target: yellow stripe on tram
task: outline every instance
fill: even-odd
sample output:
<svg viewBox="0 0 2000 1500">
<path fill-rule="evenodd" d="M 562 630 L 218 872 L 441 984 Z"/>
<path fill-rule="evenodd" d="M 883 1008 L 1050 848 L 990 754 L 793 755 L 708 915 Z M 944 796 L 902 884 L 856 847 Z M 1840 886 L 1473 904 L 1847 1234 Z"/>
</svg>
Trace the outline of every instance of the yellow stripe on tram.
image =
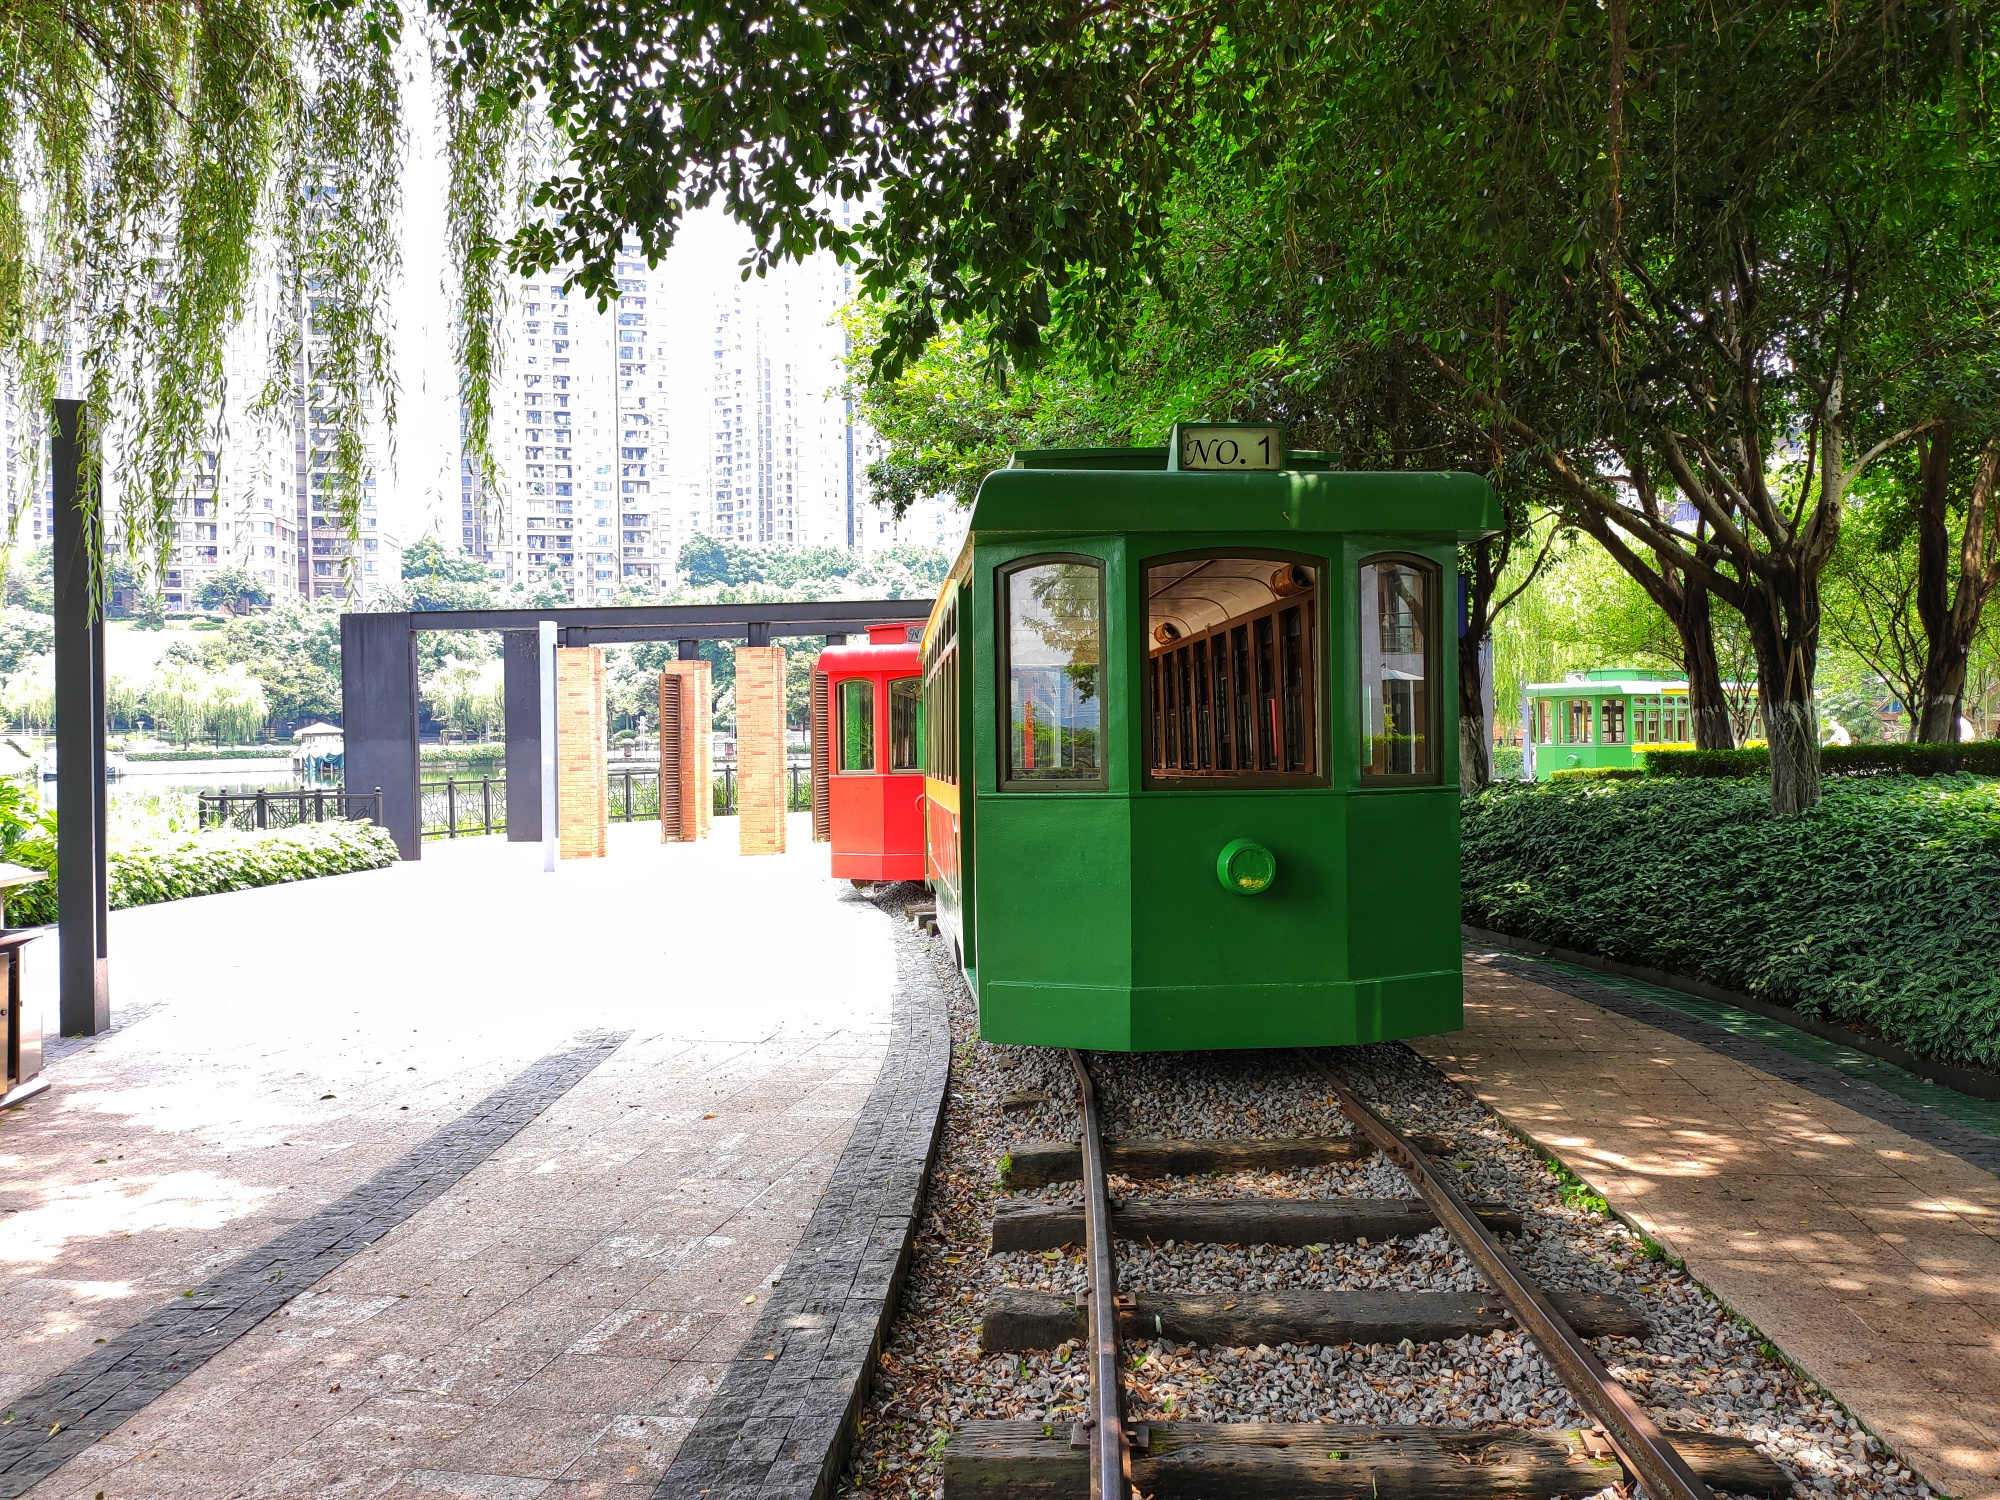
<svg viewBox="0 0 2000 1500">
<path fill-rule="evenodd" d="M 954 814 L 960 813 L 959 787 L 954 784 L 938 780 L 927 776 L 924 781 L 927 799 L 938 803 Z"/>
</svg>

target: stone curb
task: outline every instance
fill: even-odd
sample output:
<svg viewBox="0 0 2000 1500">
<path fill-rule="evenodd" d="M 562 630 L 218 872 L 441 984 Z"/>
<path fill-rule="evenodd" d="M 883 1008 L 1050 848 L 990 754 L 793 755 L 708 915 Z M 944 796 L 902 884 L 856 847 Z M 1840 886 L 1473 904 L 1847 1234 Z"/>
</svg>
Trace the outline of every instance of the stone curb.
<svg viewBox="0 0 2000 1500">
<path fill-rule="evenodd" d="M 883 1334 L 892 1318 L 908 1267 L 925 1183 L 941 1131 L 951 1058 L 949 1011 L 918 934 L 898 921 L 891 1036 L 880 1074 L 855 1123 L 851 1138 L 754 1329 L 730 1362 L 706 1410 L 681 1446 L 654 1493 L 655 1500 L 823 1500 L 833 1492 L 846 1461 Z"/>
</svg>

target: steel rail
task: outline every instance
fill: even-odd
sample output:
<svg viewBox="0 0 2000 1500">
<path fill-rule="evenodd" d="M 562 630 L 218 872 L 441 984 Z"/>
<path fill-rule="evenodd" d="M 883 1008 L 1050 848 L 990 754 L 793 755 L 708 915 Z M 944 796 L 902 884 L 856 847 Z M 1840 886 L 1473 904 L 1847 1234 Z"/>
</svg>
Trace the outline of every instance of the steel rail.
<svg viewBox="0 0 2000 1500">
<path fill-rule="evenodd" d="M 1654 1500 L 1714 1500 L 1708 1488 L 1623 1387 L 1614 1380 L 1589 1345 L 1577 1336 L 1541 1291 L 1445 1181 L 1434 1172 L 1428 1159 L 1338 1079 L 1321 1060 L 1302 1050 L 1301 1056 L 1333 1087 L 1342 1110 L 1373 1145 L 1405 1172 L 1437 1217 L 1493 1285 L 1521 1328 L 1534 1338 L 1557 1375 L 1585 1409 L 1601 1425 L 1618 1456 Z"/>
<path fill-rule="evenodd" d="M 1080 1052 L 1070 1049 L 1069 1056 L 1079 1087 L 1088 1280 L 1088 1324 L 1091 1349 L 1092 1415 L 1089 1433 L 1090 1493 L 1094 1500 L 1127 1500 L 1130 1470 L 1129 1439 L 1123 1424 L 1116 1299 L 1117 1287 L 1108 1191 L 1093 1082 Z"/>
</svg>

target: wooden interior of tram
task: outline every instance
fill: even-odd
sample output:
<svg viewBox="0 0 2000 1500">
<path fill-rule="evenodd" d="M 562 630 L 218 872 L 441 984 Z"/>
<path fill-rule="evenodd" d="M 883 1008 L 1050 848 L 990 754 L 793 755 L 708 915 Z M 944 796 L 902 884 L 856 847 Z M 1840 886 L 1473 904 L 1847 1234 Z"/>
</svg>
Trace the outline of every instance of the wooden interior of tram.
<svg viewBox="0 0 2000 1500">
<path fill-rule="evenodd" d="M 1320 666 L 1318 595 L 1319 564 L 1280 557 L 1207 556 L 1149 563 L 1147 570 L 1149 653 L 1145 683 L 1148 781 L 1165 784 L 1204 780 L 1291 783 L 1320 777 L 1318 706 Z"/>
</svg>

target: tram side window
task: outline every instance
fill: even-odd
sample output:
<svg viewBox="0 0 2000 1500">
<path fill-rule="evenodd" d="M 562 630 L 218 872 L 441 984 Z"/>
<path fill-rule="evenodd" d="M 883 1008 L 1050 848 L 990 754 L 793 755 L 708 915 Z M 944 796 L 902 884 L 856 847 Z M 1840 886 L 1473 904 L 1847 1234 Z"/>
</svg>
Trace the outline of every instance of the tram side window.
<svg viewBox="0 0 2000 1500">
<path fill-rule="evenodd" d="M 1436 570 L 1413 559 L 1394 558 L 1365 561 L 1360 569 L 1360 626 L 1363 705 L 1363 777 L 1430 778 L 1438 774 L 1434 745 L 1437 663 L 1434 637 L 1437 614 Z"/>
<path fill-rule="evenodd" d="M 923 717 L 919 678 L 910 677 L 891 680 L 888 684 L 889 712 L 889 770 L 894 771 L 915 771 L 923 766 Z"/>
<path fill-rule="evenodd" d="M 1004 575 L 1009 726 L 1005 775 L 1008 783 L 1101 783 L 1104 774 L 1100 740 L 1103 645 L 1103 575 L 1100 563 L 1075 559 L 1030 563 Z"/>
<path fill-rule="evenodd" d="M 958 719 L 956 627 L 956 600 L 946 604 L 925 654 L 924 705 L 918 727 L 918 751 L 930 777 L 944 783 L 957 785 L 957 729 Z"/>
<path fill-rule="evenodd" d="M 1533 705 L 1533 742 L 1541 746 L 1553 743 L 1550 703 L 1548 699 L 1536 699 Z"/>
<path fill-rule="evenodd" d="M 1625 702 L 1621 699 L 1607 699 L 1602 703 L 1601 714 L 1602 742 L 1606 744 L 1625 744 Z"/>
<path fill-rule="evenodd" d="M 1318 769 L 1318 567 L 1275 557 L 1208 556 L 1150 564 L 1147 569 L 1149 658 L 1145 675 L 1148 775 L 1154 782 L 1185 786 L 1201 779 L 1315 775 Z"/>
<path fill-rule="evenodd" d="M 848 679 L 838 684 L 839 724 L 837 739 L 840 760 L 835 770 L 844 773 L 873 771 L 875 762 L 874 719 L 874 684 L 872 679 Z"/>
</svg>

